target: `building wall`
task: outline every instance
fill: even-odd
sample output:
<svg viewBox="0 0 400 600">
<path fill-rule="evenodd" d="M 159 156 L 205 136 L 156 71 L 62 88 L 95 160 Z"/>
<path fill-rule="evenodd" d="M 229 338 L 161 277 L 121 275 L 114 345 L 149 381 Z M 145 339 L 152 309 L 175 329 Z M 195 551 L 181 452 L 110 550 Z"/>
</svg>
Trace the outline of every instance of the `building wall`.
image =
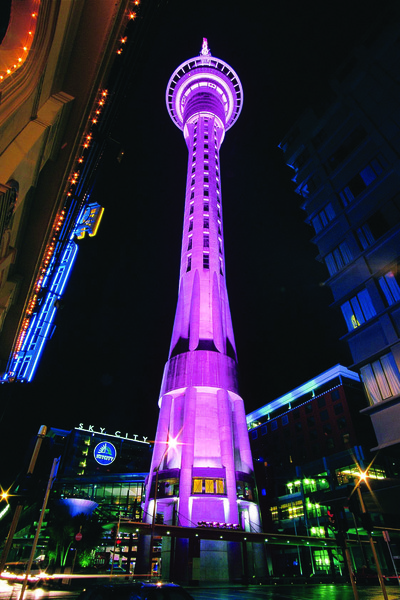
<svg viewBox="0 0 400 600">
<path fill-rule="evenodd" d="M 330 105 L 317 114 L 311 107 L 298 121 L 280 144 L 287 162 L 293 169 L 293 180 L 307 216 L 306 220 L 314 229 L 315 235 L 313 239 L 319 250 L 319 260 L 327 266 L 327 283 L 333 294 L 333 309 L 341 311 L 347 332 L 342 339 L 348 343 L 353 359 L 352 368 L 361 374 L 370 407 L 365 411 L 372 419 L 379 447 L 395 446 L 400 440 L 400 432 L 395 427 L 387 428 L 388 417 L 391 421 L 400 419 L 400 197 L 398 190 L 400 182 L 400 111 L 399 107 L 400 45 L 397 16 L 377 38 L 368 37 L 340 69 L 331 83 Z M 391 417 L 383 410 L 386 405 Z"/>
</svg>

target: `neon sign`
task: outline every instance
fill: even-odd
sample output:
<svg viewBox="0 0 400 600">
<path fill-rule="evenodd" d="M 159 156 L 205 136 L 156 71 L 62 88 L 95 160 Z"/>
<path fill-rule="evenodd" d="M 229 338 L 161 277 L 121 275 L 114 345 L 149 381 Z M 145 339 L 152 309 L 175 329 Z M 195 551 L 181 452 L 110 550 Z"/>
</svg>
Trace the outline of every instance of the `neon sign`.
<svg viewBox="0 0 400 600">
<path fill-rule="evenodd" d="M 89 425 L 87 429 L 81 422 L 78 427 L 74 428 L 77 430 L 95 434 L 99 434 L 122 439 L 126 440 L 135 441 L 141 443 L 149 444 L 148 439 L 148 437 L 142 435 L 142 439 L 138 439 L 138 434 L 133 434 L 130 438 L 128 433 L 123 434 L 118 430 L 114 432 L 114 434 L 107 433 L 105 428 L 99 427 L 99 430 L 95 430 L 93 425 Z"/>
</svg>

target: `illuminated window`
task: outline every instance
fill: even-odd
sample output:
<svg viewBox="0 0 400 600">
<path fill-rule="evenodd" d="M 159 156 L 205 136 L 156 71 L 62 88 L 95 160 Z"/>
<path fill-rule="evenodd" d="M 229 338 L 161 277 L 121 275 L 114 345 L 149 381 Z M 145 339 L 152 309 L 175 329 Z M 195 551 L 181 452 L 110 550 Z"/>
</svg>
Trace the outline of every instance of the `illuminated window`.
<svg viewBox="0 0 400 600">
<path fill-rule="evenodd" d="M 400 287 L 398 282 L 393 271 L 390 271 L 378 279 L 381 288 L 389 305 L 395 304 L 395 303 L 400 301 Z"/>
<path fill-rule="evenodd" d="M 330 203 L 325 206 L 325 208 L 318 213 L 312 220 L 313 225 L 315 230 L 315 233 L 319 233 L 323 228 L 327 226 L 329 222 L 335 218 L 335 213 L 331 203 Z"/>
<path fill-rule="evenodd" d="M 278 522 L 279 520 L 278 506 L 273 506 L 271 508 L 270 506 L 271 518 L 273 522 Z"/>
<path fill-rule="evenodd" d="M 330 253 L 326 255 L 325 260 L 326 265 L 331 276 L 340 270 L 346 265 L 350 263 L 353 259 L 353 255 L 346 241 L 342 243 Z"/>
<path fill-rule="evenodd" d="M 195 477 L 192 481 L 192 494 L 213 494 L 224 495 L 226 494 L 225 487 L 225 480 L 221 478 L 203 478 Z"/>
<path fill-rule="evenodd" d="M 205 479 L 204 481 L 204 485 L 205 493 L 208 494 L 213 494 L 214 492 L 214 480 L 212 479 Z"/>
<path fill-rule="evenodd" d="M 371 405 L 379 403 L 386 399 L 400 394 L 400 373 L 392 353 L 381 356 L 378 360 L 364 366 L 360 370 L 361 378 L 364 384 L 369 401 Z"/>
<path fill-rule="evenodd" d="M 369 294 L 367 290 L 364 289 L 355 296 L 341 306 L 341 309 L 349 331 L 351 331 L 375 316 L 376 312 Z"/>
</svg>

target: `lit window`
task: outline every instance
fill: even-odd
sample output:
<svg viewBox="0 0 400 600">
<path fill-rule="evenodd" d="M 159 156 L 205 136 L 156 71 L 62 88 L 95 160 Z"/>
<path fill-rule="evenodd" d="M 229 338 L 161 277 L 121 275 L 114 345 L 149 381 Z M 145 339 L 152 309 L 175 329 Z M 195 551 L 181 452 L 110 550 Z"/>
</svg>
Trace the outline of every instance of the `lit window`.
<svg viewBox="0 0 400 600">
<path fill-rule="evenodd" d="M 390 271 L 378 279 L 381 288 L 389 305 L 395 304 L 395 303 L 400 301 L 400 287 L 398 282 L 393 271 Z"/>
<path fill-rule="evenodd" d="M 208 494 L 213 494 L 214 492 L 214 480 L 212 479 L 205 479 L 205 493 Z"/>
<path fill-rule="evenodd" d="M 325 257 L 325 262 L 331 276 L 332 275 L 342 269 L 344 266 L 352 261 L 353 257 L 352 253 L 346 241 L 341 243 L 341 244 Z"/>
<path fill-rule="evenodd" d="M 312 219 L 312 223 L 314 227 L 316 233 L 319 233 L 323 228 L 327 226 L 329 222 L 335 218 L 335 214 L 332 206 L 330 203 Z"/>
<path fill-rule="evenodd" d="M 388 353 L 370 364 L 366 365 L 360 369 L 361 377 L 365 387 L 368 399 L 371 405 L 379 403 L 386 399 L 400 394 L 400 374 L 395 360 L 392 354 Z"/>
<path fill-rule="evenodd" d="M 363 290 L 341 306 L 341 309 L 349 331 L 353 330 L 372 318 L 377 314 L 369 294 L 367 290 Z"/>
</svg>

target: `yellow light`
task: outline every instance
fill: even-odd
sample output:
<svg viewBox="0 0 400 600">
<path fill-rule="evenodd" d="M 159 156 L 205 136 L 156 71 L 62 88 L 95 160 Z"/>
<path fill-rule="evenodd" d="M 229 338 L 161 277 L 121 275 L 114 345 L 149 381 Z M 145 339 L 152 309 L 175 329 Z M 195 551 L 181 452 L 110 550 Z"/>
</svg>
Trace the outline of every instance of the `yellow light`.
<svg viewBox="0 0 400 600">
<path fill-rule="evenodd" d="M 366 480 L 368 476 L 366 472 L 360 472 L 359 474 L 360 480 L 366 481 Z"/>
</svg>

